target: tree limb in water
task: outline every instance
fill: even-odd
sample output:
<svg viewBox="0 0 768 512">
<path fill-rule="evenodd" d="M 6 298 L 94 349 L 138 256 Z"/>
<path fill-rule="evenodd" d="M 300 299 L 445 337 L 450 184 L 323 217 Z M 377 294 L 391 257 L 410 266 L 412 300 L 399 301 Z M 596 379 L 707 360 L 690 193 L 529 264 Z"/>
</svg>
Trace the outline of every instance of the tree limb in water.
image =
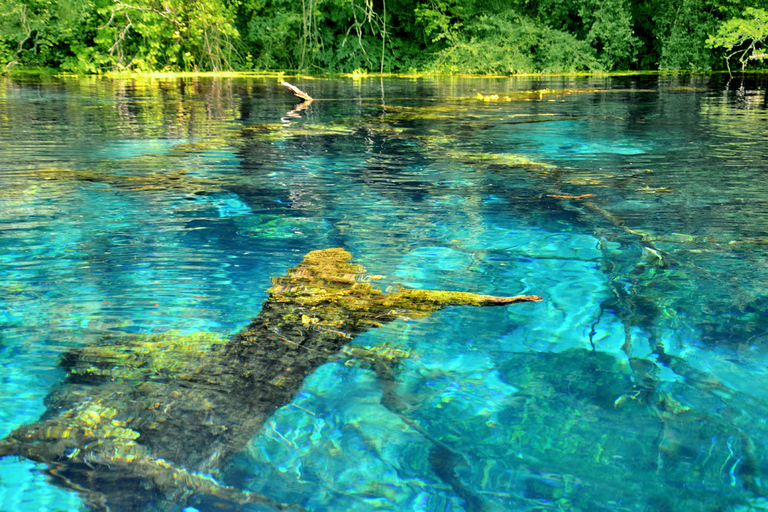
<svg viewBox="0 0 768 512">
<path fill-rule="evenodd" d="M 286 87 L 292 91 L 296 96 L 307 101 L 311 102 L 315 98 L 313 98 L 298 88 L 291 84 L 280 79 L 280 84 Z"/>
<path fill-rule="evenodd" d="M 48 473 L 58 483 L 81 493 L 90 511 L 116 510 L 138 512 L 169 509 L 202 503 L 237 510 L 248 503 L 262 503 L 281 510 L 304 510 L 298 505 L 283 505 L 259 493 L 242 491 L 219 483 L 214 477 L 222 463 L 245 447 L 277 409 L 291 403 L 306 378 L 324 363 L 332 361 L 350 340 L 367 330 L 401 318 L 421 318 L 450 305 L 498 306 L 542 300 L 537 296 L 495 297 L 464 292 L 403 289 L 387 294 L 372 286 L 363 266 L 349 263 L 350 253 L 340 248 L 308 252 L 297 268 L 289 269 L 285 276 L 275 278 L 258 315 L 242 330 L 228 339 L 207 333 L 183 334 L 170 332 L 103 339 L 99 344 L 73 349 L 62 356 L 61 365 L 68 376 L 46 398 L 47 411 L 37 422 L 19 427 L 0 442 L 0 456 L 16 455 L 48 465 Z"/>
</svg>

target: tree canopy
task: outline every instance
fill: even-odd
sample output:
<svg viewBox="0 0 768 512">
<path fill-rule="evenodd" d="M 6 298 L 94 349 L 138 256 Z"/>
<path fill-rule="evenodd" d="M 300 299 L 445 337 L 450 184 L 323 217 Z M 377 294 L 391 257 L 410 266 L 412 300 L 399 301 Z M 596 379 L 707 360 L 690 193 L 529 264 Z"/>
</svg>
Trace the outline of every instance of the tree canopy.
<svg viewBox="0 0 768 512">
<path fill-rule="evenodd" d="M 394 72 L 413 71 L 500 73 L 679 69 L 696 71 L 724 68 L 735 57 L 742 65 L 764 66 L 767 0 L 300 0 L 3 0 L 0 4 L 0 66 L 39 66 L 84 73 L 118 70 L 157 71 L 290 70 L 309 72 Z"/>
</svg>

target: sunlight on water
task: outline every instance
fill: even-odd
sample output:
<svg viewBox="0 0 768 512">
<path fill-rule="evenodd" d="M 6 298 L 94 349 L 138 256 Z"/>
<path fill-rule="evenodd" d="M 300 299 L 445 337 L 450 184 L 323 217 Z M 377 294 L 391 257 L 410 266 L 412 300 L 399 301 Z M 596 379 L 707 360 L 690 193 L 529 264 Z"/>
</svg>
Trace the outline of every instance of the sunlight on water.
<svg viewBox="0 0 768 512">
<path fill-rule="evenodd" d="M 130 333 L 234 333 L 256 316 L 272 282 L 314 249 L 344 247 L 368 270 L 366 278 L 385 291 L 405 287 L 467 291 L 498 296 L 537 294 L 544 301 L 501 308 L 453 307 L 417 320 L 400 319 L 362 334 L 350 343 L 359 356 L 343 351 L 308 377 L 293 402 L 273 412 L 252 439 L 241 439 L 237 455 L 212 467 L 189 467 L 229 485 L 312 510 L 499 510 L 768 510 L 767 372 L 768 264 L 764 174 L 768 171 L 768 100 L 764 78 L 749 78 L 743 90 L 716 77 L 561 78 L 308 80 L 298 84 L 322 100 L 303 107 L 272 79 L 0 79 L 0 390 L 4 403 L 0 424 L 2 437 L 46 413 L 46 397 L 66 377 L 58 362 L 69 351 Z M 99 495 L 80 488 L 64 469 L 75 445 L 61 455 L 62 469 L 9 456 L 0 460 L 0 510 L 98 510 Z M 161 509 L 206 512 L 219 509 L 199 491 L 157 501 Z M 387 379 L 376 372 L 375 350 L 399 355 Z M 483 95 L 511 95 L 532 89 L 510 101 L 485 101 Z M 198 426 L 192 425 L 178 434 L 179 451 Z"/>
</svg>

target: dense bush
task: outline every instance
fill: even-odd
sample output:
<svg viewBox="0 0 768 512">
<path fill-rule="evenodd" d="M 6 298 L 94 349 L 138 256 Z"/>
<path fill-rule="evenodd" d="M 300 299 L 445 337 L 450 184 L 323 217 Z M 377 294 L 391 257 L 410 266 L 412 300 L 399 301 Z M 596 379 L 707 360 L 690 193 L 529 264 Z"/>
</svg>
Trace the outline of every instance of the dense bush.
<svg viewBox="0 0 768 512">
<path fill-rule="evenodd" d="M 429 64 L 431 68 L 438 71 L 506 74 L 529 72 L 552 72 L 595 71 L 605 69 L 596 56 L 596 51 L 586 41 L 580 40 L 566 32 L 555 30 L 531 19 L 509 12 L 502 14 L 482 15 L 468 23 L 463 31 L 451 38 L 451 45 L 435 53 L 435 60 Z"/>
</svg>

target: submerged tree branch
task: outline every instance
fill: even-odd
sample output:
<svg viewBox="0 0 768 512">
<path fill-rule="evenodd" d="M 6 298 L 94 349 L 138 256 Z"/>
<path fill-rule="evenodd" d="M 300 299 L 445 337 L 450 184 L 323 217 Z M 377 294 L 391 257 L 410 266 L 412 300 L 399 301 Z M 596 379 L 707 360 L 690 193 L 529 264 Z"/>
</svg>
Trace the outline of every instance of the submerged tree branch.
<svg viewBox="0 0 768 512">
<path fill-rule="evenodd" d="M 304 379 L 322 365 L 336 359 L 344 347 L 359 334 L 401 318 L 422 318 L 449 305 L 496 306 L 542 300 L 537 296 L 495 297 L 464 292 L 402 289 L 387 294 L 372 286 L 363 266 L 350 263 L 351 254 L 342 249 L 328 249 L 308 252 L 301 263 L 275 279 L 257 317 L 248 326 L 227 340 L 211 333 L 180 334 L 171 332 L 104 339 L 95 345 L 76 348 L 62 355 L 61 365 L 68 376 L 46 399 L 49 409 L 39 421 L 18 428 L 0 442 L 0 457 L 16 455 L 49 465 L 49 472 L 61 484 L 100 501 L 103 509 L 145 511 L 156 510 L 166 503 L 177 507 L 202 501 L 228 509 L 252 503 L 264 503 L 281 510 L 304 510 L 298 505 L 280 504 L 256 492 L 245 492 L 222 484 L 206 475 L 216 471 L 221 462 L 241 450 L 279 408 L 291 402 L 303 385 Z M 444 480 L 460 492 L 463 488 L 448 469 Z M 442 451 L 444 459 L 453 454 Z"/>
<path fill-rule="evenodd" d="M 280 84 L 286 87 L 292 91 L 296 96 L 300 98 L 310 102 L 314 99 L 306 93 L 289 83 L 282 80 L 280 80 Z"/>
</svg>

